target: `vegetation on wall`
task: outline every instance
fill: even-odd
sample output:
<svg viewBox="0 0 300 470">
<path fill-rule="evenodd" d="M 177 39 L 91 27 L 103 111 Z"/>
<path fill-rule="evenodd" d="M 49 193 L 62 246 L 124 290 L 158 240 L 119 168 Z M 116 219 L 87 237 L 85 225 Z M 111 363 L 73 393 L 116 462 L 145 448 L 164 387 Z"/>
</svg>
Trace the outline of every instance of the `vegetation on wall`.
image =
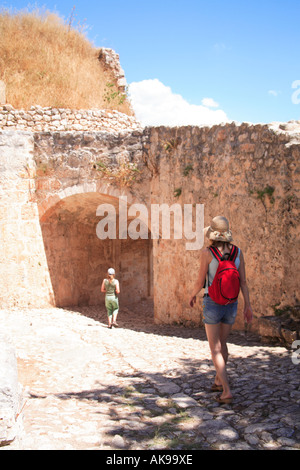
<svg viewBox="0 0 300 470">
<path fill-rule="evenodd" d="M 140 171 L 135 163 L 125 162 L 116 167 L 110 167 L 101 161 L 97 161 L 93 166 L 93 168 L 100 172 L 104 178 L 108 178 L 114 181 L 114 183 L 120 186 L 131 186 L 136 179 Z"/>
</svg>

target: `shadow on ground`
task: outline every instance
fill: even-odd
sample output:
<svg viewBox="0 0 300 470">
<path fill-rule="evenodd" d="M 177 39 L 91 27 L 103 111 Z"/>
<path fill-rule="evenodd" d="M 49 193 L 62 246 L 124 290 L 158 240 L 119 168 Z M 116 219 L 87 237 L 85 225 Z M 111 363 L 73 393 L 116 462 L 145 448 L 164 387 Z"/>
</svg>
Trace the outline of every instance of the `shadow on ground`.
<svg viewBox="0 0 300 470">
<path fill-rule="evenodd" d="M 185 388 L 184 393 L 197 401 L 197 406 L 189 408 L 179 407 L 175 395 L 162 394 L 156 386 L 164 376 L 158 373 L 152 375 L 151 379 L 146 380 L 141 370 L 132 375 L 119 373 L 117 378 L 124 379 L 124 386 L 102 385 L 99 381 L 97 387 L 89 390 L 66 391 L 55 396 L 62 400 L 72 399 L 90 401 L 99 404 L 99 411 L 96 406 L 94 412 L 106 417 L 103 427 L 104 433 L 104 446 L 112 442 L 117 448 L 136 449 L 263 449 L 262 442 L 259 438 L 256 444 L 248 445 L 247 440 L 256 429 L 265 439 L 274 440 L 282 437 L 295 439 L 300 437 L 299 430 L 300 411 L 296 396 L 291 398 L 289 383 L 292 375 L 285 375 L 288 358 L 281 359 L 270 353 L 259 359 L 254 355 L 240 360 L 234 360 L 229 366 L 229 374 L 233 387 L 235 400 L 232 405 L 220 406 L 214 400 L 214 395 L 209 390 L 215 373 L 208 361 L 181 360 L 181 368 L 171 380 L 176 384 L 191 384 L 190 389 Z M 247 370 L 247 375 L 240 374 L 239 369 Z"/>
<path fill-rule="evenodd" d="M 127 329 L 134 331 L 158 335 L 185 338 L 189 338 L 202 340 L 206 341 L 206 335 L 204 327 L 187 327 L 176 324 L 154 324 L 153 302 L 149 301 L 143 301 L 121 308 L 118 320 L 120 328 Z M 74 311 L 101 323 L 106 327 L 107 321 L 106 311 L 103 305 L 98 306 L 64 308 L 67 310 Z M 250 331 L 248 332 L 243 331 L 241 332 L 235 331 L 231 332 L 230 341 L 238 345 L 261 345 L 260 336 Z"/>
</svg>

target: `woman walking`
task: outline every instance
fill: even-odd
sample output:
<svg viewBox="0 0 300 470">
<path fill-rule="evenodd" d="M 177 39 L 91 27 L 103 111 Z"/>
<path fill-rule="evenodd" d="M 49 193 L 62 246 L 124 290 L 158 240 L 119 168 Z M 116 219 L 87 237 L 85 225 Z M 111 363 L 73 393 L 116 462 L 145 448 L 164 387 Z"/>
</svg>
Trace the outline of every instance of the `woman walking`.
<svg viewBox="0 0 300 470">
<path fill-rule="evenodd" d="M 117 295 L 120 293 L 120 289 L 119 282 L 115 277 L 115 270 L 112 268 L 108 268 L 108 279 L 104 279 L 101 288 L 101 292 L 106 292 L 105 299 L 105 305 L 107 310 L 108 320 L 108 328 L 112 329 L 112 326 L 118 327 L 117 319 L 119 308 L 119 304 Z"/>
<path fill-rule="evenodd" d="M 237 296 L 241 288 L 244 301 L 244 316 L 245 322 L 250 323 L 253 318 L 253 314 L 250 303 L 245 271 L 245 263 L 242 251 L 231 243 L 233 240 L 228 221 L 225 217 L 217 216 L 212 221 L 210 226 L 205 229 L 205 235 L 210 241 L 210 247 L 200 250 L 200 259 L 199 274 L 190 301 L 192 307 L 196 301 L 196 296 L 205 284 L 205 290 L 203 302 L 204 312 L 204 324 L 214 366 L 216 370 L 215 380 L 211 391 L 222 392 L 216 399 L 221 404 L 231 403 L 233 397 L 229 385 L 226 368 L 228 357 L 227 339 L 235 321 L 237 313 Z M 221 276 L 219 266 L 221 261 L 228 260 L 228 273 L 223 272 L 228 276 L 226 283 L 223 279 L 224 290 L 227 281 L 231 294 L 225 299 L 226 293 L 218 291 L 221 285 L 221 281 L 217 280 L 217 276 Z M 236 289 L 236 293 L 232 293 Z"/>
</svg>

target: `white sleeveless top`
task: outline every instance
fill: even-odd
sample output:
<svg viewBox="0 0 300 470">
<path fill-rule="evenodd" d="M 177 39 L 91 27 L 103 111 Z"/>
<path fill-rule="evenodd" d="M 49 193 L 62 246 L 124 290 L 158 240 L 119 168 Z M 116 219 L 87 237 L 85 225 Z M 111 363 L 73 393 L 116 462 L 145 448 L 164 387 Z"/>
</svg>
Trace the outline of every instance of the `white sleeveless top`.
<svg viewBox="0 0 300 470">
<path fill-rule="evenodd" d="M 207 277 L 206 275 L 206 280 L 205 291 L 204 289 L 205 294 L 208 294 L 208 285 L 209 287 L 212 283 L 216 273 L 219 263 L 217 259 L 216 259 L 214 255 L 213 258 L 209 265 L 208 270 Z M 238 248 L 238 254 L 235 261 L 236 268 L 239 269 L 240 263 L 240 248 Z"/>
</svg>

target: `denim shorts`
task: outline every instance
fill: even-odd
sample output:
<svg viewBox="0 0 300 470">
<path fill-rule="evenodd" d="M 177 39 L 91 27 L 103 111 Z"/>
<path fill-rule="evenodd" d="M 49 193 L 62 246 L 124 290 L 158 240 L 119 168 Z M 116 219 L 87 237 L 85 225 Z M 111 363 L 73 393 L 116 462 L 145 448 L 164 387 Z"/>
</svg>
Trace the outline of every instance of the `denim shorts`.
<svg viewBox="0 0 300 470">
<path fill-rule="evenodd" d="M 230 325 L 233 325 L 235 321 L 237 313 L 237 308 L 238 302 L 226 305 L 221 305 L 214 302 L 208 295 L 203 298 L 203 322 L 206 324 L 211 324 L 211 325 L 215 324 L 222 323 Z"/>
</svg>

